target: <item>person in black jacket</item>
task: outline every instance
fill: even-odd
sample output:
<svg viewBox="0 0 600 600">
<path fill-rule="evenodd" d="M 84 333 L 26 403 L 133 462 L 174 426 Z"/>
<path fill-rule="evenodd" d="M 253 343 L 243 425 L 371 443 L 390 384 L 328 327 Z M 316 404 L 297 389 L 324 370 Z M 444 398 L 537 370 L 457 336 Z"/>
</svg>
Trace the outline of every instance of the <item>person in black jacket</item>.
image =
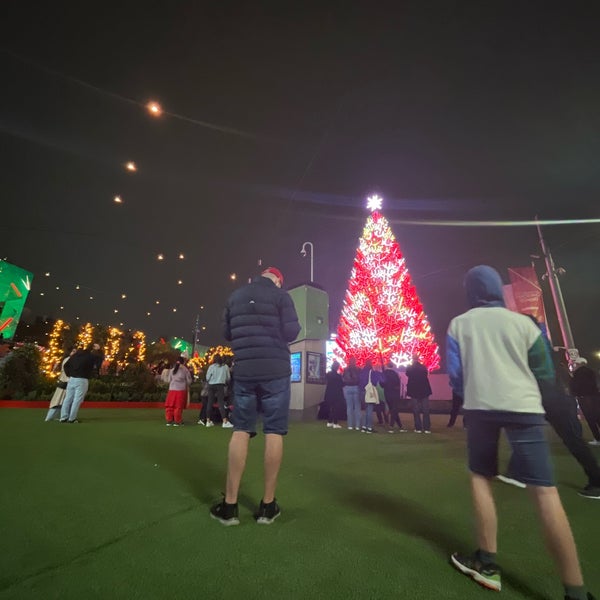
<svg viewBox="0 0 600 600">
<path fill-rule="evenodd" d="M 280 515 L 280 509 L 274 496 L 283 452 L 283 436 L 287 434 L 290 397 L 290 378 L 291 372 L 289 344 L 296 339 L 301 329 L 293 302 L 288 293 L 282 290 L 283 276 L 277 268 L 269 267 L 250 283 L 234 291 L 228 300 L 223 317 L 223 332 L 225 339 L 231 342 L 236 368 L 234 387 L 234 429 L 229 446 L 228 465 L 225 499 L 211 508 L 210 515 L 225 525 L 239 525 L 237 501 L 240 483 L 245 467 L 249 440 L 256 435 L 257 412 L 262 412 L 263 430 L 265 434 L 264 473 L 264 494 L 255 517 L 258 524 L 269 524 Z"/>
<path fill-rule="evenodd" d="M 337 361 L 333 361 L 330 371 L 326 375 L 326 386 L 324 396 L 324 403 L 328 412 L 327 428 L 342 429 L 338 423 L 338 419 L 343 409 L 344 404 L 343 385 L 342 375 L 339 373 L 340 365 Z"/>
<path fill-rule="evenodd" d="M 383 380 L 381 384 L 384 390 L 385 400 L 388 406 L 389 412 L 389 433 L 394 433 L 394 426 L 397 424 L 399 432 L 405 432 L 399 414 L 400 392 L 400 378 L 394 367 L 393 363 L 389 362 L 383 372 Z"/>
<path fill-rule="evenodd" d="M 422 433 L 423 431 L 427 434 L 431 433 L 429 406 L 429 397 L 432 392 L 429 381 L 427 368 L 419 360 L 418 356 L 414 354 L 412 364 L 406 369 L 407 383 L 407 393 L 408 397 L 412 398 L 414 422 L 414 428 L 416 433 Z M 421 421 L 421 411 L 423 414 L 423 421 Z"/>
<path fill-rule="evenodd" d="M 597 383 L 596 376 L 593 370 L 587 366 L 587 359 L 579 356 L 575 361 L 575 368 L 572 376 L 571 385 L 571 391 L 577 398 L 579 405 L 594 438 L 589 444 L 596 446 L 600 446 L 600 394 Z"/>
<path fill-rule="evenodd" d="M 89 385 L 89 381 L 97 364 L 97 357 L 92 351 L 97 353 L 100 349 L 99 344 L 91 344 L 85 349 L 79 349 L 75 353 L 64 365 L 64 369 L 65 373 L 69 378 L 67 385 L 66 392 L 61 411 L 60 422 L 77 423 L 78 412 L 87 392 Z"/>
</svg>

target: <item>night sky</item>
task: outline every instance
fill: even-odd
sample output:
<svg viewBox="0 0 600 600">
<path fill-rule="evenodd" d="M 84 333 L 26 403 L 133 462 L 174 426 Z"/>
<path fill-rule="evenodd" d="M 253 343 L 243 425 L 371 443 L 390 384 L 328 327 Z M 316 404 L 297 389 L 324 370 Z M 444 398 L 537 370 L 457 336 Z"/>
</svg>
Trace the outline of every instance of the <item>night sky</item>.
<svg viewBox="0 0 600 600">
<path fill-rule="evenodd" d="M 450 319 L 466 308 L 462 280 L 468 267 L 484 262 L 498 268 L 506 279 L 506 267 L 528 265 L 539 249 L 535 228 L 434 227 L 401 224 L 406 220 L 474 220 L 600 218 L 600 46 L 596 3 L 501 2 L 388 4 L 366 9 L 352 3 L 331 3 L 310 9 L 305 3 L 143 3 L 67 8 L 70 3 L 3 3 L 1 50 L 0 139 L 1 179 L 0 256 L 36 274 L 25 316 L 43 315 L 141 328 L 151 336 L 191 338 L 196 314 L 200 314 L 202 344 L 220 343 L 220 314 L 230 290 L 259 272 L 258 260 L 282 269 L 287 288 L 309 280 L 310 261 L 299 254 L 304 241 L 314 242 L 315 281 L 330 294 L 330 329 L 335 331 L 357 243 L 367 216 L 363 199 L 375 191 L 384 197 L 383 214 L 389 219 L 440 345 Z M 599 306 L 600 224 L 548 226 L 544 232 L 557 264 L 568 271 L 561 281 L 577 347 L 589 358 L 600 348 Z M 153 119 L 143 106 L 156 99 L 168 114 Z M 139 169 L 132 175 L 123 166 L 131 159 Z"/>
</svg>

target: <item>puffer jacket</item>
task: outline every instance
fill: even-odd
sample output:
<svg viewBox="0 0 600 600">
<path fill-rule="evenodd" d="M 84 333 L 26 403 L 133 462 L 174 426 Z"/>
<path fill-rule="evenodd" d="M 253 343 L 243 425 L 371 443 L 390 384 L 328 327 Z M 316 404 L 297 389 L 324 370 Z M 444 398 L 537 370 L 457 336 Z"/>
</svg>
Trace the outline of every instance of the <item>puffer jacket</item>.
<svg viewBox="0 0 600 600">
<path fill-rule="evenodd" d="M 301 328 L 292 299 L 287 292 L 279 288 L 268 278 L 259 276 L 250 283 L 238 289 L 231 294 L 223 315 L 223 334 L 226 340 L 230 341 L 234 354 L 236 379 L 240 381 L 258 382 L 291 376 L 289 343 L 295 340 Z"/>
</svg>

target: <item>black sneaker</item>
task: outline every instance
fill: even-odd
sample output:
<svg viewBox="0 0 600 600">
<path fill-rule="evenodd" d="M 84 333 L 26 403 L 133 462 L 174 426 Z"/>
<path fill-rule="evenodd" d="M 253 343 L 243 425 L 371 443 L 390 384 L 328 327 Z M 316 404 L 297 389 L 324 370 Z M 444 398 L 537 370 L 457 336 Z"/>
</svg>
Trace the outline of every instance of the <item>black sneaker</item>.
<svg viewBox="0 0 600 600">
<path fill-rule="evenodd" d="M 501 591 L 501 575 L 499 567 L 494 564 L 483 565 L 476 555 L 466 556 L 455 553 L 450 556 L 452 565 L 464 574 L 469 576 L 475 581 L 486 588 L 497 591 Z"/>
<path fill-rule="evenodd" d="M 580 496 L 593 499 L 600 499 L 600 487 L 589 484 L 587 486 L 578 492 Z"/>
<path fill-rule="evenodd" d="M 239 524 L 238 511 L 238 504 L 228 504 L 224 500 L 211 507 L 210 512 L 211 517 L 219 521 L 226 526 L 237 525 Z"/>
<path fill-rule="evenodd" d="M 587 592 L 587 600 L 596 600 L 594 596 L 589 592 Z M 573 598 L 569 596 L 565 596 L 564 599 L 565 600 L 574 600 Z"/>
<path fill-rule="evenodd" d="M 275 499 L 271 503 L 265 504 L 261 499 L 260 505 L 255 517 L 257 524 L 271 524 L 274 520 L 280 516 L 281 512 L 280 508 L 277 503 Z"/>
</svg>

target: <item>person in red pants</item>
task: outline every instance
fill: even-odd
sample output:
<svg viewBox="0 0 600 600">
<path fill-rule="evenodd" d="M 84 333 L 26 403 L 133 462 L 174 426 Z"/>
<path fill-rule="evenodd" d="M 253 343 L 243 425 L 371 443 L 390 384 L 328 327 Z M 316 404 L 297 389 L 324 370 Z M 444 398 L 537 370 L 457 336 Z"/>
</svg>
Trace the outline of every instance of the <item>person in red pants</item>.
<svg viewBox="0 0 600 600">
<path fill-rule="evenodd" d="M 183 410 L 187 405 L 188 399 L 188 390 L 192 380 L 191 372 L 184 365 L 185 359 L 179 356 L 174 367 L 169 374 L 169 390 L 166 398 L 165 407 L 165 417 L 167 426 L 179 426 L 183 424 L 182 418 Z"/>
</svg>

